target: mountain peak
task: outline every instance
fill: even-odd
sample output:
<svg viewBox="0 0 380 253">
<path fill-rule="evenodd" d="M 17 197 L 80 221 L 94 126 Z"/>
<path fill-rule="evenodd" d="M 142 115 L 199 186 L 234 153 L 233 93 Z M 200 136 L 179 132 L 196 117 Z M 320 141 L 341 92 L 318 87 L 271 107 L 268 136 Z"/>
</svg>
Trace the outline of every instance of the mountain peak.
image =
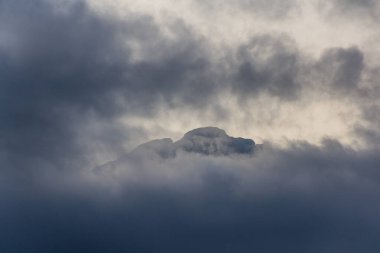
<svg viewBox="0 0 380 253">
<path fill-rule="evenodd" d="M 216 127 L 204 127 L 195 129 L 188 132 L 179 140 L 175 142 L 168 138 L 155 140 L 142 144 L 129 154 L 135 157 L 135 155 L 142 156 L 153 157 L 157 156 L 164 159 L 173 158 L 181 153 L 206 155 L 207 156 L 220 156 L 243 155 L 248 156 L 253 154 L 255 149 L 255 142 L 252 140 L 239 137 L 237 138 L 229 136 L 224 130 Z"/>
<path fill-rule="evenodd" d="M 175 142 L 168 138 L 154 140 L 141 144 L 131 152 L 120 158 L 115 161 L 110 162 L 102 166 L 98 166 L 95 170 L 100 171 L 108 169 L 116 169 L 120 164 L 124 164 L 126 160 L 133 158 L 140 160 L 153 159 L 165 160 L 170 159 L 175 159 L 178 155 L 185 154 L 189 155 L 194 154 L 209 156 L 219 157 L 223 156 L 227 157 L 238 156 L 252 156 L 256 150 L 260 149 L 260 145 L 256 146 L 255 142 L 251 139 L 247 139 L 239 137 L 235 138 L 230 136 L 222 129 L 215 127 L 202 127 L 189 131 L 179 140 Z"/>
<path fill-rule="evenodd" d="M 191 138 L 195 136 L 200 136 L 209 138 L 228 137 L 228 136 L 224 130 L 216 127 L 204 127 L 200 128 L 197 128 L 192 130 L 188 132 L 183 136 L 186 138 Z"/>
<path fill-rule="evenodd" d="M 204 155 L 220 156 L 237 155 L 250 155 L 254 153 L 255 143 L 252 139 L 236 138 L 230 136 L 223 130 L 219 128 L 215 127 L 204 127 L 192 130 L 185 134 L 183 138 L 174 143 L 175 149 L 179 151 L 190 153 L 196 153 Z"/>
</svg>

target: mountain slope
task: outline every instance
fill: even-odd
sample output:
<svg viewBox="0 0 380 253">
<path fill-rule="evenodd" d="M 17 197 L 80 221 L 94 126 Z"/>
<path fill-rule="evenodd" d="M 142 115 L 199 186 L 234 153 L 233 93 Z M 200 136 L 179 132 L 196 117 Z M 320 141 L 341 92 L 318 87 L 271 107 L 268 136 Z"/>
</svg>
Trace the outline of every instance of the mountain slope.
<svg viewBox="0 0 380 253">
<path fill-rule="evenodd" d="M 225 131 L 216 127 L 204 127 L 192 130 L 188 132 L 179 140 L 174 143 L 172 139 L 168 138 L 153 140 L 140 145 L 134 149 L 134 150 L 114 161 L 109 162 L 103 165 L 96 167 L 93 171 L 113 170 L 119 167 L 122 167 L 124 163 L 148 160 L 159 160 L 164 161 L 170 159 L 174 159 L 180 155 L 197 155 L 219 157 L 229 157 L 233 156 L 244 157 L 249 157 L 254 154 L 254 152 L 260 148 L 260 145 L 256 145 L 252 139 L 230 137 Z"/>
<path fill-rule="evenodd" d="M 213 156 L 245 155 L 250 155 L 254 153 L 255 143 L 252 139 L 236 138 L 227 135 L 227 134 L 224 130 L 214 127 L 204 127 L 192 130 L 188 132 L 179 140 L 175 142 L 168 138 L 150 141 L 139 146 L 130 153 L 133 155 L 157 155 L 162 158 L 173 158 L 179 153 L 194 153 L 202 155 Z"/>
</svg>

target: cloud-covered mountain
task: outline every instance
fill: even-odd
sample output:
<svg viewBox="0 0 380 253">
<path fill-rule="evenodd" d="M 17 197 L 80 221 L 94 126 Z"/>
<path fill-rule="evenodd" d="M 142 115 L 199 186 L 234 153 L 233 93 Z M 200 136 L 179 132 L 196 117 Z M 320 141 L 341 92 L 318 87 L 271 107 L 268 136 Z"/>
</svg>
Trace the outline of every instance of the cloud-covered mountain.
<svg viewBox="0 0 380 253">
<path fill-rule="evenodd" d="M 379 27 L 380 1 L 376 0 L 265 0 L 208 1 L 192 0 L 109 0 L 0 0 L 0 253 L 195 253 L 233 252 L 288 253 L 380 253 L 380 84 L 380 31 Z M 152 136 L 173 136 L 178 130 L 217 125 L 240 136 L 254 136 L 266 143 L 265 150 L 249 139 L 231 137 L 223 130 L 211 127 L 191 130 L 178 140 L 164 139 L 151 141 L 126 154 L 128 150 Z M 115 158 L 119 159 L 93 169 L 97 165 Z"/>
<path fill-rule="evenodd" d="M 196 155 L 216 157 L 241 157 L 251 157 L 254 153 L 262 148 L 261 144 L 257 145 L 252 139 L 230 137 L 223 129 L 215 127 L 202 127 L 187 132 L 182 138 L 175 142 L 169 138 L 158 139 L 147 142 L 140 145 L 130 152 L 116 160 L 94 168 L 94 172 L 108 172 L 117 169 L 123 169 L 130 161 L 157 160 L 162 161 L 174 159 L 178 156 L 192 156 Z"/>
<path fill-rule="evenodd" d="M 223 130 L 216 127 L 204 127 L 192 130 L 188 132 L 179 140 L 175 142 L 168 138 L 150 141 L 139 146 L 131 152 L 131 155 L 145 155 L 145 153 L 150 152 L 154 153 L 162 158 L 171 158 L 175 157 L 177 153 L 181 152 L 190 153 L 194 153 L 204 155 L 220 156 L 243 155 L 253 155 L 256 146 L 254 141 L 250 139 L 240 138 L 242 137 L 236 138 L 230 136 Z"/>
</svg>

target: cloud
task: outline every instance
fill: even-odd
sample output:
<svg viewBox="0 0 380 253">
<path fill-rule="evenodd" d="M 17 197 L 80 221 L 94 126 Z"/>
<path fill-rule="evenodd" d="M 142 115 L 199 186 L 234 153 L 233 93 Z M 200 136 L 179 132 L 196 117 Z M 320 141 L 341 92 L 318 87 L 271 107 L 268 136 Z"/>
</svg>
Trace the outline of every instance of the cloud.
<svg viewBox="0 0 380 253">
<path fill-rule="evenodd" d="M 128 11 L 125 17 L 95 10 L 85 1 L 0 1 L 0 252 L 229 252 L 342 252 L 378 252 L 379 216 L 379 147 L 378 90 L 373 65 L 366 59 L 371 48 L 364 50 L 362 46 L 337 46 L 324 48 L 320 57 L 307 54 L 294 37 L 279 27 L 247 33 L 248 41 L 237 39 L 236 44 L 227 46 L 215 43 L 208 36 L 200 35 L 200 28 L 184 19 L 170 19 L 164 15 L 159 18 Z M 249 119 L 259 116 L 276 125 L 282 135 L 287 122 L 301 117 L 303 126 L 309 127 L 318 113 L 338 118 L 341 108 L 349 105 L 363 114 L 355 117 L 351 134 L 367 144 L 361 149 L 354 145 L 346 146 L 332 136 L 318 144 L 308 142 L 307 136 L 301 136 L 301 141 L 289 140 L 283 148 L 266 142 L 263 149 L 251 156 L 237 156 L 229 154 L 252 151 L 253 140 L 224 136 L 225 132 L 213 129 L 188 135 L 179 144 L 189 152 L 178 152 L 175 158 L 161 160 L 144 153 L 139 158 L 125 155 L 125 143 L 148 138 L 147 131 L 153 131 L 159 111 L 164 117 L 164 130 L 204 120 L 213 121 L 219 116 L 208 117 L 208 111 L 219 110 L 222 119 L 235 129 L 256 129 Z M 294 1 L 243 1 L 236 3 L 240 8 L 282 21 L 299 6 Z M 336 8 L 361 6 L 366 10 L 374 6 L 373 2 L 334 1 Z M 325 107 L 315 113 L 311 112 L 315 101 L 338 102 L 333 114 Z M 165 139 L 148 145 L 163 147 L 163 156 L 171 156 L 172 140 Z M 122 156 L 116 163 L 110 162 L 104 170 L 89 170 L 93 164 L 102 164 L 106 157 Z M 134 118 L 143 118 L 152 124 L 147 127 L 129 122 Z M 330 121 L 322 119 L 320 127 L 328 129 Z M 257 116 L 251 112 L 256 108 L 262 108 Z"/>
<path fill-rule="evenodd" d="M 242 97 L 246 96 L 250 97 L 259 95 L 262 91 L 266 92 L 273 96 L 286 100 L 296 99 L 300 86 L 298 81 L 299 63 L 299 53 L 293 41 L 288 37 L 284 35 L 277 36 L 267 35 L 253 37 L 250 42 L 245 45 L 240 46 L 238 53 L 238 59 L 239 63 L 236 75 L 236 84 L 233 89 Z"/>
<path fill-rule="evenodd" d="M 319 2 L 321 9 L 328 17 L 333 18 L 355 18 L 355 22 L 360 21 L 358 22 L 369 21 L 374 22 L 378 22 L 380 11 L 380 7 L 376 0 L 366 0 L 362 1 L 358 0 L 335 0 L 327 3 L 322 1 Z"/>
<path fill-rule="evenodd" d="M 202 252 L 219 251 L 250 252 L 258 250 L 262 252 L 292 252 L 296 250 L 307 252 L 339 252 L 343 250 L 347 252 L 376 252 L 379 248 L 377 237 L 380 228 L 378 222 L 380 207 L 377 203 L 379 188 L 377 169 L 380 163 L 375 151 L 354 151 L 333 140 L 325 140 L 322 148 L 306 143 L 293 143 L 286 149 L 280 149 L 269 145 L 256 157 L 244 159 L 190 155 L 181 156 L 163 163 L 146 159 L 139 162 L 127 161 L 113 173 L 92 175 L 69 180 L 53 174 L 45 182 L 40 178 L 38 187 L 33 189 L 26 186 L 2 190 L 2 204 L 0 220 L 3 252 L 17 251 L 62 252 L 72 251 L 91 252 L 120 252 L 124 251 L 145 252 Z"/>
<path fill-rule="evenodd" d="M 199 34 L 183 20 L 176 19 L 165 25 L 159 24 L 150 16 L 132 13 L 125 18 L 117 18 L 106 12 L 101 14 L 93 10 L 84 2 L 61 1 L 56 4 L 41 0 L 32 2 L 1 1 L 0 71 L 1 75 L 0 110 L 1 120 L 0 129 L 3 168 L 49 167 L 82 168 L 92 159 L 97 148 L 119 155 L 124 152 L 124 143 L 133 138 L 146 136 L 145 130 L 139 127 L 124 126 L 120 118 L 134 116 L 147 118 L 154 117 L 159 110 L 181 109 L 200 111 L 210 108 L 223 108 L 223 118 L 233 118 L 237 113 L 224 105 L 224 96 L 229 96 L 238 101 L 254 101 L 261 95 L 287 102 L 294 102 L 301 98 L 302 92 L 319 82 L 330 87 L 331 92 L 343 96 L 360 92 L 360 82 L 365 66 L 363 53 L 356 47 L 327 49 L 320 60 L 311 60 L 297 47 L 296 43 L 289 35 L 269 33 L 254 36 L 246 43 L 242 43 L 236 48 L 226 48 L 222 58 L 217 54 L 218 48 Z M 239 103 L 238 110 L 244 110 L 246 105 Z M 308 71 L 318 74 L 309 78 Z"/>
<path fill-rule="evenodd" d="M 84 1 L 72 2 L 63 1 L 56 4 L 41 0 L 32 3 L 27 1 L 17 2 L 3 0 L 1 15 L 0 71 L 1 75 L 1 106 L 0 113 L 2 120 L 0 125 L 1 145 L 6 159 L 11 160 L 13 166 L 31 165 L 29 159 L 40 166 L 39 161 L 58 167 L 70 161 L 67 167 L 73 166 L 76 159 L 81 160 L 85 155 L 83 146 L 91 146 L 91 140 L 95 138 L 89 134 L 95 124 L 103 124 L 105 133 L 94 133 L 98 139 L 107 134 L 107 127 L 111 128 L 109 132 L 118 137 L 104 138 L 103 146 L 115 147 L 121 144 L 122 139 L 128 139 L 128 129 L 123 129 L 124 133 L 119 132 L 117 120 L 120 115 L 142 113 L 150 116 L 160 103 L 172 106 L 183 103 L 192 106 L 197 106 L 207 101 L 208 97 L 212 96 L 215 83 L 203 45 L 182 22 L 177 21 L 167 30 L 176 36 L 169 39 L 150 17 L 138 15 L 122 20 L 108 16 L 100 16 L 89 8 Z M 136 134 L 139 132 L 131 128 L 130 132 Z M 119 138 L 118 143 L 113 142 Z"/>
<path fill-rule="evenodd" d="M 360 85 L 362 74 L 365 70 L 364 57 L 363 53 L 359 49 L 355 47 L 349 48 L 333 48 L 325 50 L 317 63 L 315 68 L 319 71 L 319 75 L 321 78 L 322 85 L 327 86 L 329 90 L 333 93 L 340 93 L 343 95 L 355 95 L 355 93 L 360 93 L 361 90 Z"/>
<path fill-rule="evenodd" d="M 208 8 L 215 9 L 224 7 L 229 9 L 234 8 L 238 9 L 240 11 L 245 12 L 256 15 L 262 17 L 272 19 L 281 19 L 286 18 L 300 10 L 298 9 L 299 5 L 297 0 L 281 0 L 283 1 L 275 0 L 264 1 L 262 0 L 241 0 L 232 2 L 223 0 L 215 0 L 217 1 L 202 2 L 201 4 Z"/>
<path fill-rule="evenodd" d="M 378 127 L 380 123 L 380 118 L 378 114 L 380 107 L 372 104 L 372 105 L 362 107 L 363 120 L 356 125 L 354 131 L 354 133 L 358 135 L 361 139 L 362 138 L 367 145 L 372 148 L 379 148 L 380 146 L 380 131 Z"/>
<path fill-rule="evenodd" d="M 100 114 L 112 116 L 116 108 L 112 98 L 121 77 L 123 62 L 121 56 L 123 52 L 114 37 L 114 30 L 111 23 L 105 22 L 90 14 L 83 3 L 77 3 L 69 6 L 68 12 L 60 13 L 56 6 L 43 1 L 17 3 L 5 1 L 1 17 L 2 24 L 8 31 L 9 42 L 1 48 L 2 62 L 1 66 L 2 84 L 1 115 L 4 120 L 1 124 L 1 133 L 3 137 L 4 149 L 12 155 L 17 152 L 20 156 L 15 159 L 28 159 L 28 156 L 46 156 L 45 159 L 54 161 L 60 157 L 70 156 L 69 152 L 77 153 L 76 147 L 72 145 L 74 136 L 73 129 L 81 118 L 86 118 L 87 110 L 93 110 Z M 106 59 L 105 51 L 114 57 L 112 62 Z"/>
</svg>

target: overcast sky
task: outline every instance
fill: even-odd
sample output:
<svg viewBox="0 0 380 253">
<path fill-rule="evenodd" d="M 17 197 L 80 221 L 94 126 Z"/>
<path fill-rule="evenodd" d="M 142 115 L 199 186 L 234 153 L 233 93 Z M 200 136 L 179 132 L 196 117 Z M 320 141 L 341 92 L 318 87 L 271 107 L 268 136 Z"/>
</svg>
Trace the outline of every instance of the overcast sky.
<svg viewBox="0 0 380 253">
<path fill-rule="evenodd" d="M 375 0 L 239 0 L 235 1 L 219 0 L 111 0 L 0 0 L 0 253 L 43 252 L 278 252 L 379 252 L 380 215 L 380 173 L 380 84 L 380 2 Z M 139 144 L 157 138 L 179 139 L 189 130 L 205 126 L 215 126 L 225 130 L 230 136 L 249 138 L 264 145 L 264 150 L 250 158 L 186 156 L 158 162 L 148 156 L 140 161 L 119 160 L 117 169 L 95 174 L 93 168 L 124 156 Z"/>
</svg>

